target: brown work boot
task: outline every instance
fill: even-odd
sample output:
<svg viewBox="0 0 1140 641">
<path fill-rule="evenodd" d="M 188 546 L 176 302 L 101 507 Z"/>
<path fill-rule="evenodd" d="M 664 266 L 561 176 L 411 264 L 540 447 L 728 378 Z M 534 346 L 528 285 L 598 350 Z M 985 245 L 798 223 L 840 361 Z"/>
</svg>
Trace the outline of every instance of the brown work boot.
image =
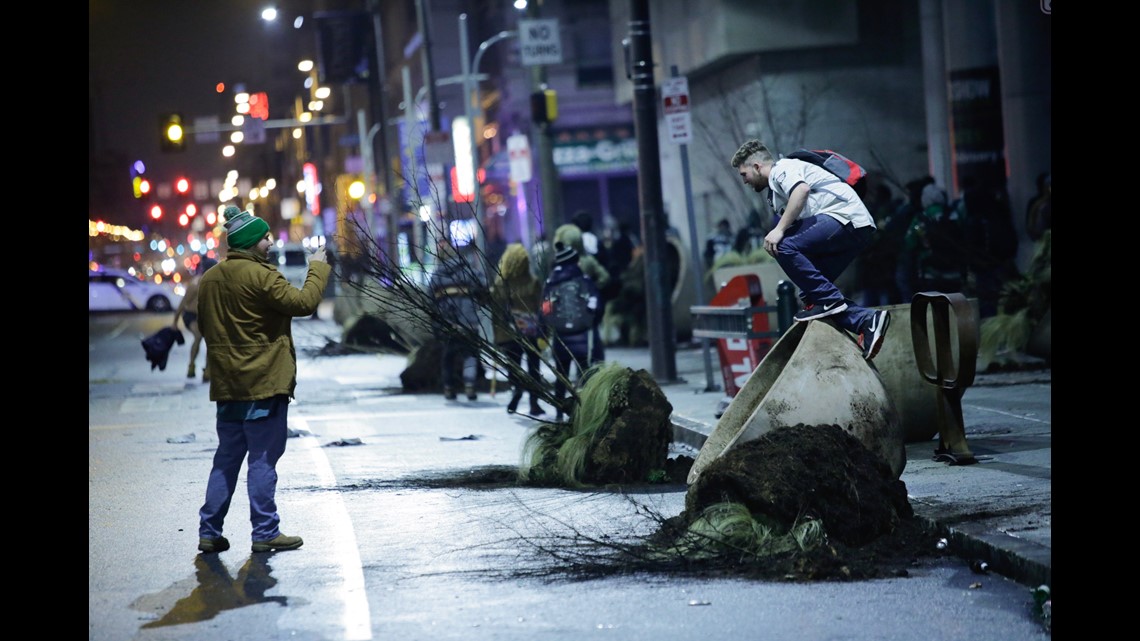
<svg viewBox="0 0 1140 641">
<path fill-rule="evenodd" d="M 230 544 L 225 537 L 209 538 L 202 537 L 199 539 L 198 550 L 204 553 L 213 553 L 226 551 L 230 548 Z"/>
<path fill-rule="evenodd" d="M 253 552 L 262 552 L 292 550 L 301 547 L 303 541 L 301 537 L 280 534 L 273 539 L 266 541 L 254 541 L 251 548 Z"/>
</svg>

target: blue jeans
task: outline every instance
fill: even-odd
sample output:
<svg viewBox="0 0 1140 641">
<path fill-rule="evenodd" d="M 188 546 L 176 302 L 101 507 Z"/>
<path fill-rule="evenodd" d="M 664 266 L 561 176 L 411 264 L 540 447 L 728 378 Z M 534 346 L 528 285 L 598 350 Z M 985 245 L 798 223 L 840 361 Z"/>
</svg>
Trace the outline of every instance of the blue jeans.
<svg viewBox="0 0 1140 641">
<path fill-rule="evenodd" d="M 286 450 L 288 399 L 283 399 L 269 416 L 261 419 L 229 421 L 218 419 L 216 428 L 219 440 L 207 486 L 205 502 L 200 510 L 199 537 L 204 538 L 216 538 L 222 536 L 223 524 L 232 500 L 243 459 L 248 455 L 247 484 L 253 541 L 266 541 L 278 537 L 280 520 L 275 501 L 275 493 L 278 477 L 274 466 Z"/>
<path fill-rule="evenodd" d="M 858 306 L 838 289 L 834 281 L 874 239 L 875 228 L 871 226 L 856 229 L 850 224 L 844 224 L 828 215 L 821 214 L 798 219 L 789 226 L 777 247 L 776 260 L 787 276 L 800 291 L 801 298 L 808 304 L 825 304 L 845 300 L 848 306 L 845 311 L 831 316 L 844 329 L 856 335 L 871 320 L 874 310 Z"/>
</svg>

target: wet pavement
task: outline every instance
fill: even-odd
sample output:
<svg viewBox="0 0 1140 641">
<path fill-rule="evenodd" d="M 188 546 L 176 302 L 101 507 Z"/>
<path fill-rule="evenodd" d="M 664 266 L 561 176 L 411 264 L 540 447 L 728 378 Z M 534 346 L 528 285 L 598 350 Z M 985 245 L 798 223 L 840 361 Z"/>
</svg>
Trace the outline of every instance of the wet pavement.
<svg viewBox="0 0 1140 641">
<path fill-rule="evenodd" d="M 987 562 L 991 570 L 1030 587 L 1051 584 L 1051 369 L 1028 362 L 1023 370 L 977 374 L 971 386 L 963 391 L 961 404 L 967 442 L 977 461 L 974 465 L 952 465 L 932 459 L 939 440 L 936 432 L 932 440 L 906 443 L 906 463 L 901 475 L 915 514 L 943 532 L 954 554 Z M 674 443 L 692 450 L 694 457 L 717 424 L 716 412 L 725 396 L 715 346 L 703 347 L 699 340 L 675 347 L 675 380 L 658 382 L 673 408 Z M 606 347 L 606 359 L 653 373 L 652 356 L 649 347 Z M 340 337 L 329 306 L 312 328 L 315 336 Z M 299 347 L 305 338 L 297 336 Z"/>
</svg>

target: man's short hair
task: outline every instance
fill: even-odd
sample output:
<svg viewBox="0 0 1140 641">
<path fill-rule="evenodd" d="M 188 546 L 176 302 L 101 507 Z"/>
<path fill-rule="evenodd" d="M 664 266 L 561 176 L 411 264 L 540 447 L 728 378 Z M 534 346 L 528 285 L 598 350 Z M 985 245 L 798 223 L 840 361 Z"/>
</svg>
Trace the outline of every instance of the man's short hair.
<svg viewBox="0 0 1140 641">
<path fill-rule="evenodd" d="M 773 162 L 773 157 L 770 151 L 763 143 L 758 140 L 753 139 L 747 141 L 736 151 L 731 160 L 731 167 L 738 168 L 745 163 L 751 161 L 755 155 L 755 161 L 763 163 Z"/>
</svg>

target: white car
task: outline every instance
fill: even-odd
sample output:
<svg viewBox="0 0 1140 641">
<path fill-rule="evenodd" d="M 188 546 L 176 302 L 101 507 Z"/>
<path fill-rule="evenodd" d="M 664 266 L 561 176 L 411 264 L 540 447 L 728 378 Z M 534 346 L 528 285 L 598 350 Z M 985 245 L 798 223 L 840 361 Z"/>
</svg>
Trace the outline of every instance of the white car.
<svg viewBox="0 0 1140 641">
<path fill-rule="evenodd" d="M 89 311 L 119 311 L 142 310 L 154 312 L 172 312 L 179 303 L 181 297 L 170 288 L 148 281 L 141 280 L 125 271 L 105 268 L 98 270 L 89 270 Z"/>
</svg>

